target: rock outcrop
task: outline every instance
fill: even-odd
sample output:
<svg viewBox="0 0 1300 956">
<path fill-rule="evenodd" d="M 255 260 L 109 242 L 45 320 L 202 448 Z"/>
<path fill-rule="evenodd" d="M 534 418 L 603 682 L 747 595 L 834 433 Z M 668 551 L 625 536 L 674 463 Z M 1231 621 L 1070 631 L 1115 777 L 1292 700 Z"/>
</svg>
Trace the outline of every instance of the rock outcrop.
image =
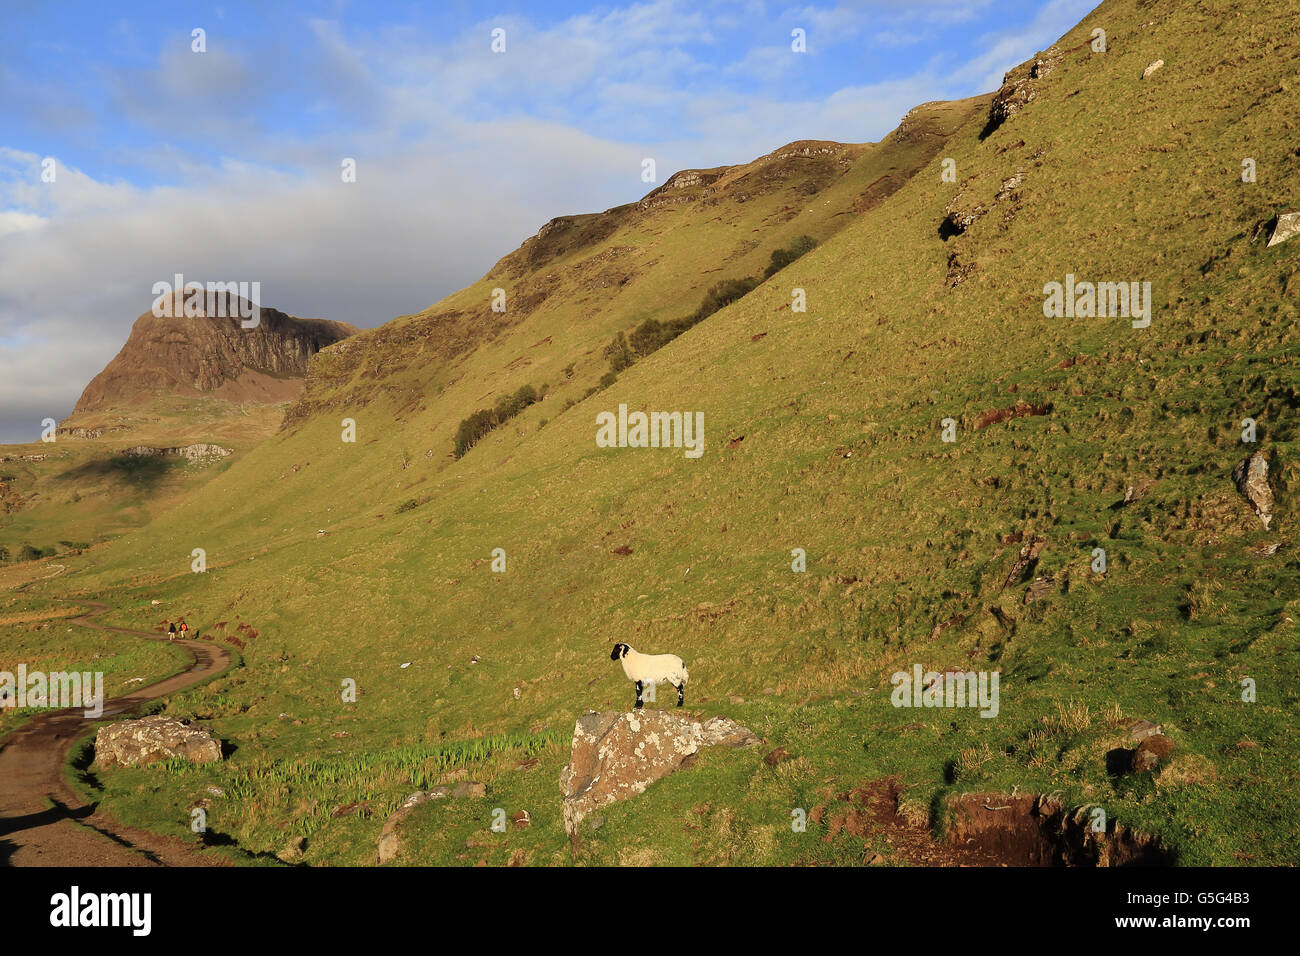
<svg viewBox="0 0 1300 956">
<path fill-rule="evenodd" d="M 1002 85 L 991 103 L 988 122 L 982 134 L 985 138 L 1037 96 L 1040 80 L 1050 74 L 1064 55 L 1055 47 L 1005 73 Z"/>
<path fill-rule="evenodd" d="M 209 443 L 198 443 L 186 446 L 163 448 L 148 446 L 136 446 L 123 450 L 122 455 L 133 457 L 150 457 L 173 456 L 183 457 L 192 461 L 196 461 L 229 456 L 233 451 L 218 445 Z"/>
<path fill-rule="evenodd" d="M 89 413 L 139 406 L 145 399 L 161 392 L 186 397 L 210 396 L 234 401 L 285 402 L 299 395 L 310 359 L 322 349 L 359 331 L 348 323 L 292 317 L 272 308 L 261 307 L 256 328 L 242 328 L 238 306 L 222 306 L 225 316 L 181 316 L 155 316 L 151 310 L 138 317 L 124 346 L 83 392 L 63 432 L 69 436 L 106 431 L 99 421 L 87 425 L 74 420 Z"/>
<path fill-rule="evenodd" d="M 1280 214 L 1277 218 L 1276 225 L 1267 244 L 1270 247 L 1281 243 L 1295 236 L 1300 234 L 1300 211 L 1294 211 Z"/>
<path fill-rule="evenodd" d="M 174 758 L 186 759 L 197 763 L 216 762 L 222 759 L 221 744 L 207 729 L 161 715 L 152 715 L 140 719 L 118 722 L 99 729 L 95 744 L 95 765 L 102 767 L 143 765 Z"/>
<path fill-rule="evenodd" d="M 671 711 L 644 711 L 636 712 L 590 712 L 578 718 L 575 726 L 570 763 L 560 773 L 564 826 L 572 837 L 586 815 L 605 805 L 640 794 L 655 781 L 679 769 L 685 760 L 706 746 L 747 747 L 762 742 L 759 737 L 746 728 L 720 715 L 703 721 Z"/>
</svg>

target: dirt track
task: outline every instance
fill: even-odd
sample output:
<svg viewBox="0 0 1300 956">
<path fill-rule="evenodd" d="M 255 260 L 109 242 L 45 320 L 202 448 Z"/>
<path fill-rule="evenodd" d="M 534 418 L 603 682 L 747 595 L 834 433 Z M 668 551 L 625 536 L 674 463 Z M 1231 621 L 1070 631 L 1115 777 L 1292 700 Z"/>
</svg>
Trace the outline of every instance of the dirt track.
<svg viewBox="0 0 1300 956">
<path fill-rule="evenodd" d="M 220 866 L 226 861 L 203 851 L 199 845 L 122 826 L 81 801 L 64 782 L 62 769 L 72 743 L 95 722 L 76 709 L 42 713 L 0 741 L 0 865 L 23 866 Z M 232 659 L 228 649 L 191 639 L 177 642 L 189 652 L 194 662 L 187 671 L 104 703 L 104 718 L 126 714 L 147 702 L 192 685 L 230 666 Z M 165 641 L 165 637 L 149 632 L 102 625 L 91 619 L 109 609 L 100 602 L 81 602 L 91 604 L 91 611 L 70 620 L 80 626 Z"/>
</svg>

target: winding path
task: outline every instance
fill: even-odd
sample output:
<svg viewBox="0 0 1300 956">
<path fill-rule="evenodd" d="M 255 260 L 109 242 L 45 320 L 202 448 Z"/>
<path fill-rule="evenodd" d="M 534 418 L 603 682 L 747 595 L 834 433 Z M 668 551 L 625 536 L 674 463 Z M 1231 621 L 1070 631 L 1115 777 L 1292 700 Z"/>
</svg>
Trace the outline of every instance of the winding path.
<svg viewBox="0 0 1300 956">
<path fill-rule="evenodd" d="M 122 826 L 82 801 L 63 780 L 63 767 L 72 744 L 98 720 L 86 718 L 79 708 L 39 714 L 0 741 L 0 865 L 25 866 L 199 866 L 224 865 L 224 860 L 204 852 L 198 844 Z M 193 640 L 178 640 L 194 660 L 188 670 L 104 703 L 104 718 L 130 713 L 145 703 L 187 687 L 227 669 L 233 660 L 229 651 L 219 645 Z M 102 625 L 91 619 L 110 609 L 101 602 L 81 601 L 92 609 L 70 621 L 84 627 L 158 640 L 166 639 L 152 632 Z"/>
</svg>

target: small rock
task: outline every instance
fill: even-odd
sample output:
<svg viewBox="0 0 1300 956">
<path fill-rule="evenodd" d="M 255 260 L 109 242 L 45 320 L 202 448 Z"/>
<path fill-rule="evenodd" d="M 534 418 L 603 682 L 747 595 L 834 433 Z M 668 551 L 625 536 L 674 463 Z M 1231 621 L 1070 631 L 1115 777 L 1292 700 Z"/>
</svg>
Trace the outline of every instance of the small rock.
<svg viewBox="0 0 1300 956">
<path fill-rule="evenodd" d="M 482 797 L 486 797 L 486 785 L 480 782 L 470 781 L 461 781 L 455 785 L 450 794 L 452 798 Z"/>
<path fill-rule="evenodd" d="M 305 837 L 300 836 L 290 840 L 281 851 L 277 854 L 277 858 L 286 863 L 293 863 L 301 860 L 307 846 L 307 842 Z"/>
<path fill-rule="evenodd" d="M 878 853 L 872 853 L 869 858 L 865 861 L 866 865 L 872 866 L 875 865 L 879 865 L 885 862 L 884 857 Z"/>
<path fill-rule="evenodd" d="M 512 817 L 512 821 L 516 827 L 520 829 L 527 828 L 531 823 L 531 817 L 527 810 L 520 810 Z"/>
<path fill-rule="evenodd" d="M 734 705 L 744 704 L 744 697 L 737 695 L 730 695 L 729 698 L 729 702 Z"/>
<path fill-rule="evenodd" d="M 1142 79 L 1146 79 L 1156 71 L 1163 67 L 1164 63 L 1163 59 L 1157 59 L 1157 60 L 1148 65 L 1143 72 Z"/>
<path fill-rule="evenodd" d="M 586 823 L 587 827 L 592 831 L 600 829 L 605 823 L 605 818 L 601 815 L 598 815 L 587 818 Z"/>
<path fill-rule="evenodd" d="M 764 763 L 770 766 L 775 766 L 784 760 L 789 759 L 790 756 L 784 747 L 778 747 L 764 757 Z"/>
<path fill-rule="evenodd" d="M 1264 557 L 1271 557 L 1277 554 L 1282 548 L 1286 547 L 1286 542 L 1279 541 L 1261 544 L 1250 549 L 1253 554 Z"/>
<path fill-rule="evenodd" d="M 1161 734 L 1153 734 L 1142 741 L 1133 753 L 1132 762 L 1132 769 L 1137 772 L 1143 772 L 1152 771 L 1175 750 L 1173 741 Z"/>
<path fill-rule="evenodd" d="M 1137 719 L 1129 722 L 1126 727 L 1130 739 L 1134 744 L 1139 743 L 1148 738 L 1162 733 L 1162 727 L 1144 719 Z"/>
<path fill-rule="evenodd" d="M 516 771 L 528 771 L 536 768 L 541 762 L 539 757 L 533 757 L 516 764 L 513 769 Z"/>
<path fill-rule="evenodd" d="M 212 796 L 224 796 L 225 794 L 223 789 L 217 786 L 210 785 L 206 789 L 207 793 Z"/>
<path fill-rule="evenodd" d="M 1259 449 L 1235 466 L 1232 473 L 1233 480 L 1238 490 L 1249 502 L 1263 523 L 1265 530 L 1269 528 L 1274 500 L 1271 488 L 1268 481 L 1268 456 L 1264 449 Z"/>
</svg>

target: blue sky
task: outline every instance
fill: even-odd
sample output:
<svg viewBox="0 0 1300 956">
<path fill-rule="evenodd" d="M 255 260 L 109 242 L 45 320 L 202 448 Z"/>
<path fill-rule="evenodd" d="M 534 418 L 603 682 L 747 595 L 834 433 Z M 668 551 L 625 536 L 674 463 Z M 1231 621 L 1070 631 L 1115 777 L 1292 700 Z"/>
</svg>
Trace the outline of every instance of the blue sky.
<svg viewBox="0 0 1300 956">
<path fill-rule="evenodd" d="M 626 4 L 546 3 L 22 3 L 0 0 L 0 420 L 0 441 L 32 440 L 43 417 L 64 417 L 84 385 L 121 346 L 135 317 L 149 307 L 151 284 L 180 272 L 191 278 L 260 280 L 263 303 L 297 315 L 334 318 L 369 327 L 424 307 L 477 278 L 552 216 L 605 209 L 643 196 L 642 158 L 654 157 L 661 182 L 678 169 L 744 162 L 796 139 L 878 140 L 918 102 L 969 96 L 996 88 L 1005 70 L 1043 49 L 1090 12 L 1092 0 L 933 0 L 802 3 L 654 0 Z M 342 159 L 357 160 L 357 183 L 341 183 Z M 41 161 L 55 159 L 56 182 L 41 182 Z M 505 30 L 505 53 L 492 52 L 492 30 Z M 790 49 L 795 28 L 805 32 L 807 53 Z M 192 50 L 195 28 L 205 30 L 206 52 Z"/>
</svg>

